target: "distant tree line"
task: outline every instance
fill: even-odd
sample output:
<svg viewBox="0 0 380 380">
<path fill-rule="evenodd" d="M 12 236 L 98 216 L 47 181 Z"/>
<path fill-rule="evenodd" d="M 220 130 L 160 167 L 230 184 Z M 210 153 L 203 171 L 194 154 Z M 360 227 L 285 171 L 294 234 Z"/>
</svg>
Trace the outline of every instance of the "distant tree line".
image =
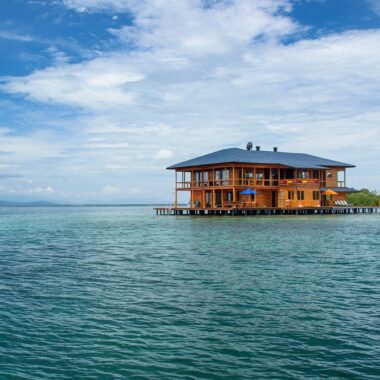
<svg viewBox="0 0 380 380">
<path fill-rule="evenodd" d="M 355 206 L 375 206 L 380 204 L 380 195 L 375 191 L 369 191 L 368 189 L 364 188 L 358 192 L 354 193 L 350 193 L 347 195 L 347 199 L 348 203 L 352 204 Z"/>
</svg>

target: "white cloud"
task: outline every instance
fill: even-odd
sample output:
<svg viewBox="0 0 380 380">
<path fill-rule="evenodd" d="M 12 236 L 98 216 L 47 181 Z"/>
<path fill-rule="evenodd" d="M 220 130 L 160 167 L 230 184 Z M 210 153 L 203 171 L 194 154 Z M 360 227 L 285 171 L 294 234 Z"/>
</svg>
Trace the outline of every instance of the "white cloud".
<svg viewBox="0 0 380 380">
<path fill-rule="evenodd" d="M 188 55 L 201 55 L 222 54 L 252 42 L 255 37 L 276 38 L 295 32 L 299 28 L 289 17 L 281 16 L 278 11 L 289 6 L 289 2 L 285 0 L 235 0 L 227 2 L 215 2 L 211 7 L 205 7 L 204 2 L 187 0 L 183 1 L 170 0 L 164 1 L 149 0 L 130 4 L 130 8 L 134 11 L 135 17 L 134 25 L 111 31 L 129 44 L 132 40 L 140 48 L 162 49 L 166 51 L 177 52 Z"/>
<path fill-rule="evenodd" d="M 29 187 L 24 187 L 26 188 L 19 187 L 15 188 L 4 186 L 0 186 L 0 192 L 5 192 L 9 194 L 24 195 L 41 195 L 45 196 L 47 195 L 49 196 L 55 193 L 55 189 L 51 186 L 41 187 L 43 186 Z"/>
<path fill-rule="evenodd" d="M 32 36 L 27 34 L 20 34 L 16 32 L 6 31 L 0 31 L 0 39 L 4 39 L 17 41 L 24 42 L 31 42 L 35 40 L 36 39 Z"/>
<path fill-rule="evenodd" d="M 129 147 L 129 143 L 114 143 L 101 142 L 97 143 L 90 143 L 86 144 L 86 147 L 93 149 L 122 149 L 127 148 Z"/>
<path fill-rule="evenodd" d="M 367 1 L 369 5 L 375 14 L 376 13 L 380 18 L 380 1 L 378 0 L 367 0 Z"/>
<path fill-rule="evenodd" d="M 171 150 L 167 149 L 161 149 L 154 155 L 154 159 L 159 160 L 165 160 L 169 159 L 173 157 L 173 152 Z"/>
<path fill-rule="evenodd" d="M 67 7 L 75 10 L 80 13 L 90 11 L 97 11 L 106 10 L 119 11 L 123 11 L 127 10 L 131 1 L 127 0 L 63 0 L 63 2 Z"/>
<path fill-rule="evenodd" d="M 25 77 L 18 77 L 10 78 L 2 88 L 10 93 L 25 95 L 34 100 L 44 102 L 61 104 L 92 109 L 104 108 L 109 106 L 118 107 L 129 105 L 133 103 L 135 95 L 128 89 L 128 85 L 143 79 L 143 75 L 138 72 L 138 69 L 131 69 L 126 63 L 123 56 L 117 56 L 106 58 L 99 58 L 80 64 L 71 64 L 60 65 L 43 70 L 37 71 Z"/>
<path fill-rule="evenodd" d="M 115 195 L 120 193 L 120 189 L 117 187 L 109 185 L 107 185 L 102 188 L 102 193 L 105 195 L 111 195 L 109 196 Z"/>
</svg>

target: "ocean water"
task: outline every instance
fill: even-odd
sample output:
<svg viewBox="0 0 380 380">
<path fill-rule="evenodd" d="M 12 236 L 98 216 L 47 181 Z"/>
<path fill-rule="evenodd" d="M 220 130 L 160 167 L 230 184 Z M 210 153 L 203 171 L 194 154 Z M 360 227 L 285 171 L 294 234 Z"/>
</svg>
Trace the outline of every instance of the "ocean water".
<svg viewBox="0 0 380 380">
<path fill-rule="evenodd" d="M 288 217 L 192 217 L 156 216 L 151 207 L 80 207 L 74 208 L 0 208 L 0 379 L 342 379 L 380 379 L 380 213 L 376 215 Z"/>
</svg>

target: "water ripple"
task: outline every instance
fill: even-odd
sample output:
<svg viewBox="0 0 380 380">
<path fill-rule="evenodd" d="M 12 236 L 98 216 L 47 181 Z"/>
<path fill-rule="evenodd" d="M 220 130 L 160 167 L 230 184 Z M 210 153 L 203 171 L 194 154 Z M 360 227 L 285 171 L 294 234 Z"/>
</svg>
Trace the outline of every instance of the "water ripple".
<svg viewBox="0 0 380 380">
<path fill-rule="evenodd" d="M 380 219 L 378 215 L 253 218 L 228 218 L 156 217 L 149 208 L 0 208 L 0 379 L 254 379 L 307 379 L 311 378 L 348 379 L 378 379 L 380 371 Z"/>
</svg>

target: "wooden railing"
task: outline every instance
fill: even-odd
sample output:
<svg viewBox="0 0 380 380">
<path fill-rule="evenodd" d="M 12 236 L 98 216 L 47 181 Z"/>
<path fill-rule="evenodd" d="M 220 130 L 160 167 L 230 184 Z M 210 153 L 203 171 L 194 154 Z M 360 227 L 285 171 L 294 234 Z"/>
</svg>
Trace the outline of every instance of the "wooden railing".
<svg viewBox="0 0 380 380">
<path fill-rule="evenodd" d="M 185 189 L 198 188 L 200 189 L 217 187 L 240 186 L 248 187 L 283 186 L 322 186 L 320 179 L 296 179 L 280 179 L 282 180 L 274 179 L 235 179 L 235 181 L 232 179 L 227 179 L 208 181 L 193 181 L 177 182 L 177 189 Z"/>
<path fill-rule="evenodd" d="M 319 179 L 304 179 L 296 178 L 294 179 L 284 179 L 280 180 L 280 186 L 287 186 L 291 185 L 300 186 L 320 186 L 321 182 Z"/>
</svg>

